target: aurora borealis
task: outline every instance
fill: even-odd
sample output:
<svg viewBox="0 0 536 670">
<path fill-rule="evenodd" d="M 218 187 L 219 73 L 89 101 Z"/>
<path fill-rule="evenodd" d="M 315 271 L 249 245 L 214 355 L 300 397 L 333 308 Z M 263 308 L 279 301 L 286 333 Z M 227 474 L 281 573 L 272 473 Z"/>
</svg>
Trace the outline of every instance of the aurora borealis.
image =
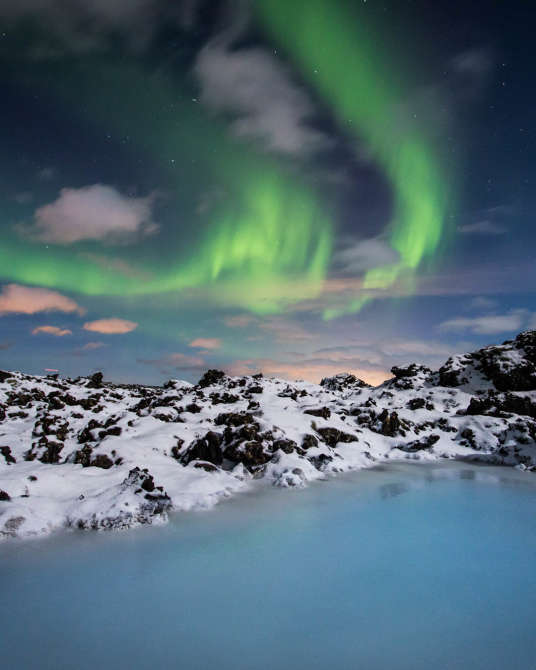
<svg viewBox="0 0 536 670">
<path fill-rule="evenodd" d="M 417 324 L 425 324 L 438 353 L 480 335 L 477 327 L 455 332 L 441 325 L 465 310 L 460 301 L 476 301 L 475 319 L 506 315 L 522 326 L 533 318 L 527 301 L 502 303 L 494 294 L 520 294 L 519 288 L 497 287 L 488 263 L 496 255 L 505 266 L 517 262 L 524 235 L 505 247 L 506 216 L 527 206 L 521 180 L 498 195 L 480 175 L 492 155 L 501 156 L 501 141 L 480 135 L 482 109 L 501 109 L 503 81 L 508 42 L 500 44 L 497 14 L 473 41 L 461 27 L 477 20 L 463 4 L 430 8 L 419 2 L 406 6 L 336 0 L 223 2 L 144 0 L 116 5 L 27 1 L 19 7 L 1 4 L 3 78 L 7 113 L 3 133 L 0 324 L 2 365 L 75 372 L 78 366 L 98 367 L 119 377 L 195 376 L 200 368 L 217 365 L 238 371 L 262 369 L 284 375 L 313 377 L 347 368 L 378 381 L 398 356 L 417 355 L 407 343 L 424 341 Z M 115 318 L 136 326 L 88 340 L 86 324 Z M 476 242 L 482 253 L 476 279 L 462 279 L 475 265 L 465 260 Z M 209 349 L 191 345 L 199 339 L 214 343 Z M 64 310 L 64 300 L 72 301 L 77 310 Z M 28 289 L 35 292 L 28 309 Z"/>
</svg>

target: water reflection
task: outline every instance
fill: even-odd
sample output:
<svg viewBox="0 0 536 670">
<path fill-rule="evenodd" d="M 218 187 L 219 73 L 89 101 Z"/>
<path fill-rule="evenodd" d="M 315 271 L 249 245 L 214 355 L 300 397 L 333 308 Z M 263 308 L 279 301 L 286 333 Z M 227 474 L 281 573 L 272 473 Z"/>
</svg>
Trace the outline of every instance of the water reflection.
<svg viewBox="0 0 536 670">
<path fill-rule="evenodd" d="M 395 497 L 401 495 L 409 490 L 409 486 L 401 482 L 394 482 L 382 485 L 379 489 L 380 493 L 380 497 L 383 499 L 387 499 Z"/>
</svg>

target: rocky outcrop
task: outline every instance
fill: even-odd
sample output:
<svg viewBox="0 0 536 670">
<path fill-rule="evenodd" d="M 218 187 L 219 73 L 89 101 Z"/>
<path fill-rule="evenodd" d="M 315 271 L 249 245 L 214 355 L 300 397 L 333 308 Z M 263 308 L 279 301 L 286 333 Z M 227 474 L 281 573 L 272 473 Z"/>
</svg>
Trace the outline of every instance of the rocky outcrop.
<svg viewBox="0 0 536 670">
<path fill-rule="evenodd" d="M 233 378 L 218 370 L 209 370 L 196 385 L 173 379 L 162 387 L 107 382 L 101 373 L 73 380 L 0 371 L 0 488 L 5 494 L 0 507 L 0 537 L 47 532 L 53 522 L 41 526 L 41 509 L 65 509 L 62 523 L 82 528 L 122 528 L 163 518 L 170 508 L 190 508 L 195 500 L 204 506 L 263 476 L 278 486 L 302 486 L 305 482 L 356 467 L 366 467 L 392 458 L 423 459 L 444 458 L 474 459 L 517 467 L 526 471 L 536 470 L 536 331 L 526 331 L 513 340 L 450 358 L 437 372 L 418 364 L 392 367 L 393 377 L 374 389 L 349 373 L 323 379 L 320 385 L 253 376 Z M 46 505 L 47 497 L 55 500 L 53 505 Z"/>
</svg>

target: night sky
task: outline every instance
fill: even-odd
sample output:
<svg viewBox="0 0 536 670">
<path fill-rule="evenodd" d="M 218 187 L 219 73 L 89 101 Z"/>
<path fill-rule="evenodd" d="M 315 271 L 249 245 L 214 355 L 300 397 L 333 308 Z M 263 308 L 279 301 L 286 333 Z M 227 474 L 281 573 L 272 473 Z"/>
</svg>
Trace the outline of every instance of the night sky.
<svg viewBox="0 0 536 670">
<path fill-rule="evenodd" d="M 388 377 L 391 365 L 415 361 L 437 366 L 451 354 L 505 339 L 536 324 L 534 244 L 536 240 L 534 180 L 535 137 L 534 32 L 536 9 L 530 2 L 275 0 L 240 2 L 148 0 L 0 0 L 1 110 L 2 161 L 0 165 L 0 367 L 41 374 L 53 369 L 71 377 L 101 369 L 110 380 L 158 383 L 173 376 L 195 381 L 210 366 L 241 374 L 254 372 L 317 381 L 324 376 L 347 370 L 374 384 Z"/>
</svg>

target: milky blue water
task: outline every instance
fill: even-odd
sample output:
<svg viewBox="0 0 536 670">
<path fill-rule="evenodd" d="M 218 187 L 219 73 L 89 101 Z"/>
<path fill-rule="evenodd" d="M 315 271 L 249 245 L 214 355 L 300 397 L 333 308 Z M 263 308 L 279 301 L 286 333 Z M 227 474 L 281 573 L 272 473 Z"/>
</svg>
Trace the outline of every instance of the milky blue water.
<svg viewBox="0 0 536 670">
<path fill-rule="evenodd" d="M 359 473 L 297 491 L 277 491 L 242 496 L 209 512 L 176 515 L 168 526 L 117 533 L 70 533 L 39 541 L 3 543 L 0 550 L 0 663 L 2 668 L 77 669 L 272 669 L 459 670 L 532 669 L 536 667 L 536 476 L 507 470 L 454 465 L 430 467 L 414 465 Z"/>
</svg>

